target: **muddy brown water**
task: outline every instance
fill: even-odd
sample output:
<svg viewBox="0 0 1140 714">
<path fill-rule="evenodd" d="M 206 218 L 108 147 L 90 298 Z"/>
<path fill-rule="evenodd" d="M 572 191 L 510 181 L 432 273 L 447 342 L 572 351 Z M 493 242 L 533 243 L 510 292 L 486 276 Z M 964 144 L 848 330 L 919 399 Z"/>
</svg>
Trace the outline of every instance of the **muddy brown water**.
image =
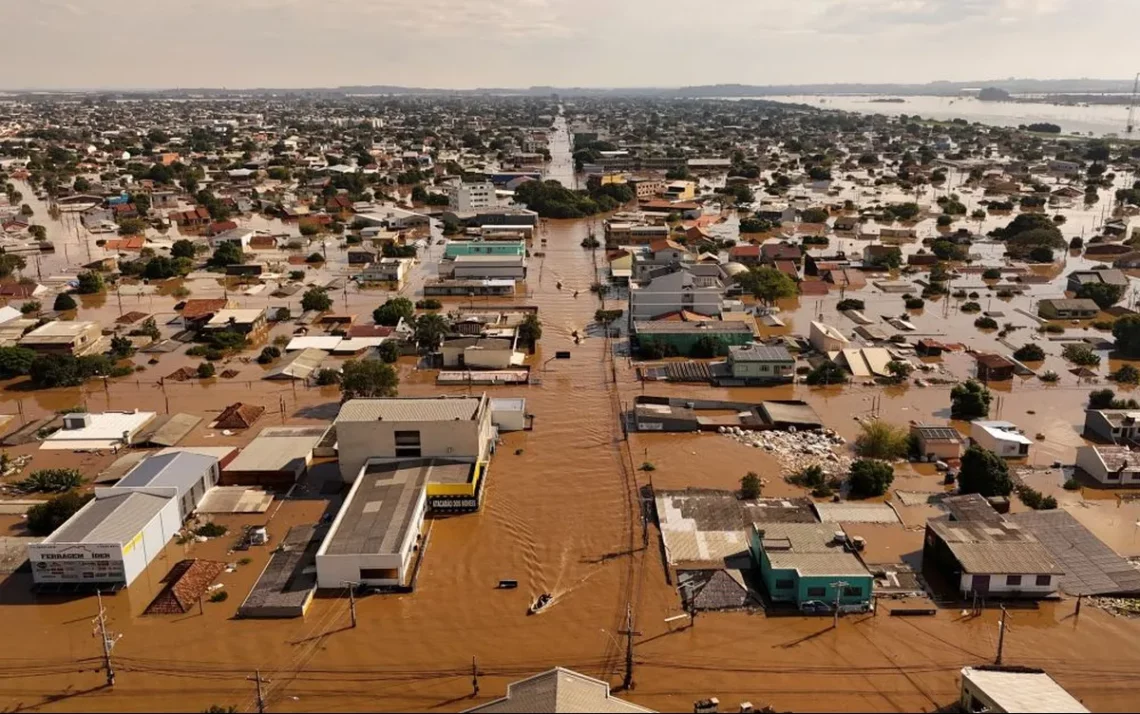
<svg viewBox="0 0 1140 714">
<path fill-rule="evenodd" d="M 974 619 L 952 608 L 926 618 L 887 617 L 891 601 L 878 616 L 846 617 L 834 631 L 826 618 L 769 618 L 741 613 L 701 614 L 691 628 L 664 621 L 681 613 L 678 593 L 665 579 L 655 528 L 641 525 L 636 491 L 640 486 L 734 488 L 745 471 L 760 471 L 772 496 L 800 493 L 781 480 L 772 457 L 713 434 L 622 436 L 620 414 L 643 389 L 617 342 L 591 336 L 576 346 L 570 333 L 584 331 L 599 303 L 587 290 L 595 277 L 593 256 L 578 245 L 588 228 L 584 222 L 548 222 L 546 257 L 533 260 L 528 291 L 515 302 L 539 305 L 545 328 L 540 350 L 531 360 L 542 384 L 491 389 L 494 396 L 523 396 L 536 419 L 534 431 L 506 435 L 493 461 L 482 512 L 431 521 L 422 571 L 414 594 L 361 598 L 358 628 L 349 628 L 348 602 L 342 597 L 319 597 L 303 620 L 236 620 L 233 616 L 268 558 L 268 549 L 250 550 L 250 563 L 220 577 L 231 597 L 181 616 L 141 616 L 171 565 L 185 556 L 235 561 L 229 537 L 185 546 L 172 543 L 129 590 L 104 598 L 118 675 L 114 688 L 104 687 L 99 640 L 92 637 L 95 598 L 34 598 L 22 573 L 0 583 L 0 617 L 10 646 L 1 654 L 0 707 L 11 710 L 201 710 L 212 704 L 255 710 L 253 672 L 261 670 L 270 711 L 460 710 L 502 695 L 509 682 L 560 664 L 619 685 L 622 678 L 627 604 L 636 618 L 634 689 L 621 695 L 658 710 L 689 710 L 696 699 L 717 695 L 727 709 L 745 700 L 786 710 L 931 711 L 957 699 L 959 668 L 993 661 L 999 614 L 988 610 Z M 0 390 L 0 411 L 29 419 L 82 403 L 92 410 L 136 408 L 192 412 L 207 417 L 238 399 L 268 408 L 258 426 L 313 421 L 333 412 L 337 392 L 260 381 L 261 366 L 232 359 L 236 379 L 156 385 L 156 378 L 197 360 L 167 354 L 135 377 L 73 390 Z M 1134 710 L 1140 651 L 1140 625 L 1088 607 L 1075 619 L 1071 600 L 1013 612 L 1005 649 L 1006 662 L 1043 667 L 1093 710 Z M 729 390 L 681 385 L 644 385 L 646 394 L 751 400 L 798 397 L 810 400 L 831 427 L 851 439 L 879 395 L 881 416 L 896 422 L 946 417 L 950 388 L 792 387 Z M 1087 386 L 1066 380 L 1054 388 L 1017 380 L 1005 390 L 1001 415 L 1046 438 L 1034 447 L 1040 464 L 1072 456 Z M 1085 522 L 1099 521 L 1115 547 L 1128 546 L 1127 523 L 1138 518 L 1133 506 L 1124 504 L 1111 522 L 1092 499 L 1071 510 Z M 278 539 L 291 524 L 315 521 L 327 504 L 318 500 L 292 500 L 272 506 L 269 532 Z M 462 394 L 469 390 L 436 388 L 433 373 L 400 363 L 402 395 Z M 34 465 L 78 465 L 92 475 L 113 460 L 113 456 L 36 453 Z M 876 540 L 868 527 L 873 552 L 894 559 L 919 546 L 909 531 Z M 84 302 L 79 318 L 112 319 L 120 313 L 114 297 Z M 223 436 L 201 425 L 185 443 L 242 444 L 252 435 Z M 367 315 L 385 296 L 348 291 L 348 310 Z M 789 328 L 800 332 L 819 306 L 787 304 Z M 914 490 L 938 491 L 937 477 L 925 466 L 900 478 L 914 479 Z M 918 319 L 930 332 L 958 330 L 929 307 Z M 149 296 L 129 300 L 172 315 L 173 297 Z M 554 605 L 529 618 L 525 608 L 541 591 L 554 594 Z M 435 245 L 406 294 L 414 295 L 441 250 Z M 234 297 L 241 305 L 294 304 L 259 295 Z M 216 281 L 193 281 L 195 297 L 222 293 Z M 219 517 L 235 531 L 266 516 Z M 955 354 L 944 360 L 952 374 L 969 370 L 967 359 Z M 902 299 L 866 291 L 893 312 Z M 472 697 L 471 658 L 478 662 L 480 693 Z M 921 527 L 924 511 L 903 517 L 908 528 Z M 495 590 L 502 578 L 518 579 L 518 590 Z M 571 359 L 543 363 L 558 350 L 571 350 Z M 643 460 L 656 464 L 653 472 L 637 471 Z M 14 521 L 4 520 L 5 534 L 17 534 Z"/>
</svg>

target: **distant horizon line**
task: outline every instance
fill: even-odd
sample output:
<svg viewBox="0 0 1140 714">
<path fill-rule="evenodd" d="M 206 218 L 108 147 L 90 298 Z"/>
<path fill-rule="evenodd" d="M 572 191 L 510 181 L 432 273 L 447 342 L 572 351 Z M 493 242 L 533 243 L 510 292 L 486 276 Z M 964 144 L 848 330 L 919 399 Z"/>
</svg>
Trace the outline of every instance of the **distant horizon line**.
<svg viewBox="0 0 1140 714">
<path fill-rule="evenodd" d="M 1056 85 L 1073 84 L 1107 84 L 1120 86 L 1129 85 L 1135 80 L 1126 78 L 1113 79 L 1080 77 L 1040 79 L 1031 77 L 1008 78 L 960 81 L 950 80 L 932 80 L 925 82 L 887 82 L 865 81 L 837 82 L 807 82 L 776 84 L 752 84 L 737 82 L 691 85 L 628 85 L 624 86 L 578 85 L 483 86 L 471 87 L 434 87 L 398 84 L 352 84 L 329 86 L 246 86 L 240 87 L 192 85 L 153 87 L 78 86 L 66 87 L 51 87 L 37 86 L 0 88 L 0 93 L 11 94 L 96 93 L 229 92 L 349 92 L 355 90 L 389 90 L 397 92 L 443 93 L 540 92 L 679 92 L 728 88 L 769 91 L 787 89 L 813 88 L 823 92 L 840 90 L 844 88 L 881 88 L 874 91 L 888 91 L 892 88 L 913 90 L 922 88 L 965 89 L 1006 86 L 1016 84 Z M 1068 91 L 1097 91 L 1088 86 Z"/>
</svg>

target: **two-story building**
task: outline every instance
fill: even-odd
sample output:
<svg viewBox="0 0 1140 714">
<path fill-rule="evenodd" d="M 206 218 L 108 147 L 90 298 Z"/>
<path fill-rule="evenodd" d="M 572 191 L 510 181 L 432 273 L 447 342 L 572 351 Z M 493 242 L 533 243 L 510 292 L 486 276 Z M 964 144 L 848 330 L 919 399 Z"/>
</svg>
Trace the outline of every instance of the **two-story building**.
<svg viewBox="0 0 1140 714">
<path fill-rule="evenodd" d="M 1120 444 L 1132 442 L 1140 442 L 1140 409 L 1117 409 L 1095 410 L 1090 409 L 1085 411 L 1084 433 L 1086 437 L 1107 443 Z"/>
<path fill-rule="evenodd" d="M 751 526 L 749 551 L 772 602 L 792 604 L 803 609 L 809 603 L 816 608 L 822 605 L 832 609 L 837 603 L 841 609 L 865 610 L 869 607 L 872 595 L 873 577 L 843 532 L 821 523 L 758 523 Z"/>
<path fill-rule="evenodd" d="M 766 345 L 754 343 L 728 347 L 728 363 L 733 379 L 740 380 L 750 383 L 770 383 L 789 382 L 794 379 L 795 359 L 783 345 Z"/>
<path fill-rule="evenodd" d="M 55 354 L 81 356 L 89 354 L 97 350 L 101 342 L 101 329 L 98 323 L 89 321 L 53 321 L 34 329 L 19 339 L 17 345 L 30 349 L 39 354 Z"/>
</svg>

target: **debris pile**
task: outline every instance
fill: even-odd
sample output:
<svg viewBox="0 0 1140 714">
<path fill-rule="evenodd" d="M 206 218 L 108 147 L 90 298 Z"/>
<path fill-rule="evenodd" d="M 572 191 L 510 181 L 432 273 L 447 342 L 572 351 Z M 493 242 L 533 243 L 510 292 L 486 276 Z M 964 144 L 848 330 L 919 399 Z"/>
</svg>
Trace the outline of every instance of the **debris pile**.
<svg viewBox="0 0 1140 714">
<path fill-rule="evenodd" d="M 1140 599 L 1130 598 L 1094 597 L 1087 598 L 1093 605 L 1118 616 L 1133 617 L 1140 617 Z"/>
<path fill-rule="evenodd" d="M 818 465 L 828 474 L 843 474 L 849 470 L 851 459 L 849 455 L 836 453 L 832 447 L 844 445 L 847 441 L 831 429 L 816 431 L 798 431 L 792 428 L 787 431 L 769 430 L 753 431 L 736 427 L 723 426 L 718 428 L 718 432 L 743 444 L 768 451 L 778 460 L 786 473 L 795 473 L 809 466 Z"/>
</svg>

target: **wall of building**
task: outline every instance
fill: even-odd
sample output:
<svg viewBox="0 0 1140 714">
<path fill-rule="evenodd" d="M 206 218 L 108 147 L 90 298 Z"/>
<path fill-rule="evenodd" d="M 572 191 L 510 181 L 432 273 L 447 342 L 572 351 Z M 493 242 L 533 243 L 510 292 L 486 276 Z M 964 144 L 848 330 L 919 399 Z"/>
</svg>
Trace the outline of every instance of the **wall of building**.
<svg viewBox="0 0 1140 714">
<path fill-rule="evenodd" d="M 739 379 L 783 379 L 793 375 L 795 365 L 794 361 L 783 363 L 744 361 L 732 361 L 732 376 Z"/>
<path fill-rule="evenodd" d="M 472 263 L 468 264 L 456 263 L 451 268 L 450 274 L 456 279 L 482 279 L 505 278 L 520 280 L 525 279 L 527 271 L 525 261 L 513 264 L 505 261 L 500 264 Z M 441 261 L 440 275 L 445 275 L 442 266 L 446 261 Z"/>
<path fill-rule="evenodd" d="M 926 441 L 924 440 L 920 442 L 920 449 L 923 456 L 931 455 L 941 460 L 959 458 L 962 453 L 962 445 L 959 443 L 952 443 L 941 441 Z"/>
<path fill-rule="evenodd" d="M 480 421 L 383 422 L 338 422 L 337 429 L 339 460 L 341 476 L 347 482 L 355 481 L 368 458 L 396 459 L 394 432 L 399 431 L 420 431 L 421 458 L 437 458 L 485 460 L 491 435 L 490 407 L 484 409 Z"/>
<path fill-rule="evenodd" d="M 1059 576 L 1049 575 L 1049 583 L 1045 585 L 1036 585 L 1037 574 L 1023 574 L 1021 583 L 1017 585 L 1010 585 L 1007 580 L 1009 576 L 1001 574 L 992 574 L 990 578 L 988 592 L 992 594 L 1021 594 L 1043 596 L 1057 591 L 1059 583 Z M 960 588 L 963 593 L 973 593 L 973 575 L 968 573 L 962 573 L 960 579 Z"/>
<path fill-rule="evenodd" d="M 979 445 L 989 450 L 1002 457 L 1015 457 L 1022 455 L 1020 451 L 1021 445 L 1017 442 L 996 438 L 988 432 L 980 427 L 972 426 L 971 431 L 971 438 Z"/>
<path fill-rule="evenodd" d="M 345 582 L 356 582 L 373 586 L 399 586 L 408 584 L 414 550 L 426 511 L 426 489 L 421 488 L 417 494 L 412 518 L 404 538 L 396 552 L 382 554 L 370 553 L 328 555 L 322 552 L 327 544 L 323 544 L 316 557 L 317 577 L 317 587 L 323 589 L 343 588 Z M 365 578 L 361 571 L 370 569 L 396 571 L 397 578 Z M 339 515 L 330 533 L 334 533 L 340 519 Z"/>
</svg>

